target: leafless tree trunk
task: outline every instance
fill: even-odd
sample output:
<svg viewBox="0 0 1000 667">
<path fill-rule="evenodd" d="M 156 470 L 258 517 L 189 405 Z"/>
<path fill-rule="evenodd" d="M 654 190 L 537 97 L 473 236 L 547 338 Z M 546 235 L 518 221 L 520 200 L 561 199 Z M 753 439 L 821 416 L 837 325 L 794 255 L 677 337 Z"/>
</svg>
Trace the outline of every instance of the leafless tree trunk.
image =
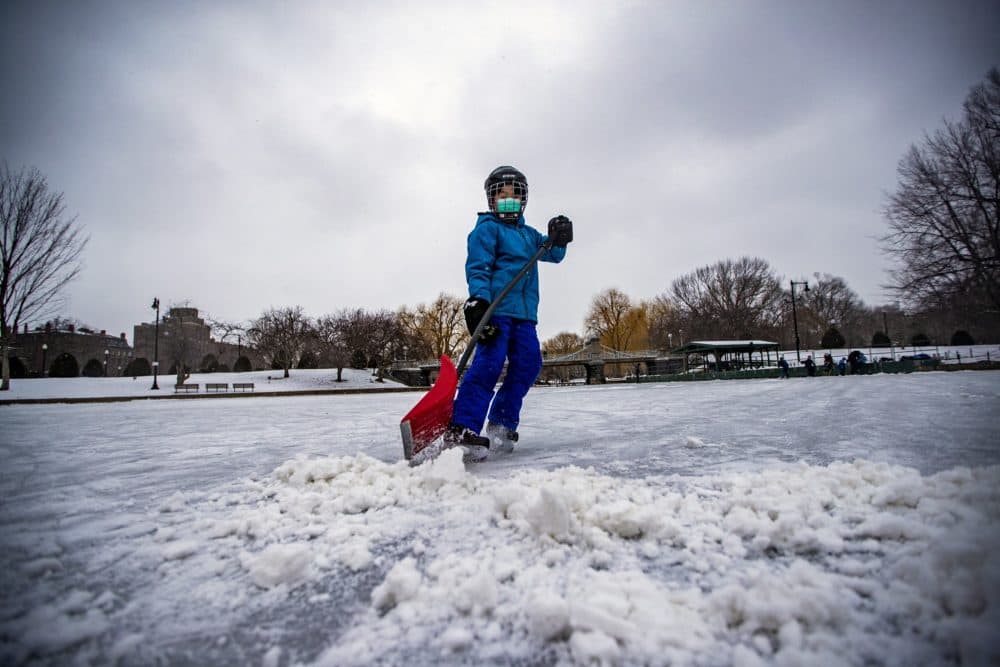
<svg viewBox="0 0 1000 667">
<path fill-rule="evenodd" d="M 79 275 L 81 268 L 79 258 L 87 242 L 74 218 L 66 218 L 62 193 L 51 192 L 44 177 L 36 169 L 23 169 L 18 173 L 12 173 L 5 162 L 0 169 L 0 356 L 2 360 L 2 377 L 0 390 L 10 390 L 9 348 L 21 323 L 44 318 L 47 312 L 60 306 L 59 297 L 64 287 Z"/>
<path fill-rule="evenodd" d="M 337 382 L 343 382 L 342 373 L 343 369 L 349 366 L 352 354 L 349 343 L 349 333 L 350 319 L 348 311 L 335 315 L 325 315 L 317 320 L 315 333 L 320 351 L 322 362 L 331 365 L 337 369 Z"/>
<path fill-rule="evenodd" d="M 891 232 L 883 238 L 884 249 L 899 265 L 892 275 L 894 288 L 903 300 L 918 308 L 930 308 L 980 295 L 982 306 L 1000 311 L 1000 71 L 993 67 L 984 82 L 974 87 L 965 101 L 963 118 L 958 122 L 946 121 L 943 129 L 925 137 L 922 144 L 912 146 L 898 166 L 899 187 L 889 198 L 885 211 Z"/>
<path fill-rule="evenodd" d="M 171 360 L 175 367 L 176 378 L 175 383 L 179 385 L 184 383 L 190 376 L 190 370 L 195 364 L 193 357 L 196 350 L 196 345 L 189 328 L 194 322 L 188 321 L 186 325 L 184 317 L 175 310 L 178 306 L 173 306 L 168 309 L 168 315 L 161 320 L 163 350 L 166 358 Z"/>
</svg>

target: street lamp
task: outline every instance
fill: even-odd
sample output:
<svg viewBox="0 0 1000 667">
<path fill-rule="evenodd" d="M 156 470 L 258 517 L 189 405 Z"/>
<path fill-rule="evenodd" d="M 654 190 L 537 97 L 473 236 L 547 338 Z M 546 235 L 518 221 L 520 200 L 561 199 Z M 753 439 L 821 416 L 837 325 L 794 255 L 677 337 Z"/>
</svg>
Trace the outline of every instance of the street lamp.
<svg viewBox="0 0 1000 667">
<path fill-rule="evenodd" d="M 104 376 L 107 377 L 108 375 L 108 366 L 109 350 L 105 348 L 104 353 L 105 358 L 104 363 Z"/>
<path fill-rule="evenodd" d="M 790 280 L 791 290 L 791 298 L 793 314 L 793 321 L 794 329 L 797 361 L 801 364 L 800 349 L 800 340 L 797 325 L 797 315 L 795 297 L 795 288 L 797 285 L 804 286 L 804 291 L 807 292 L 809 291 L 808 281 L 798 281 Z"/>
<path fill-rule="evenodd" d="M 43 354 L 42 359 L 42 368 L 41 377 L 45 378 L 47 370 L 47 351 L 48 347 L 47 343 L 42 343 L 42 350 Z"/>
<path fill-rule="evenodd" d="M 157 390 L 159 389 L 157 381 L 158 371 L 158 328 L 160 313 L 160 303 L 157 297 L 153 300 L 152 307 L 156 312 L 154 334 L 154 351 L 153 372 L 154 378 L 151 390 Z"/>
</svg>

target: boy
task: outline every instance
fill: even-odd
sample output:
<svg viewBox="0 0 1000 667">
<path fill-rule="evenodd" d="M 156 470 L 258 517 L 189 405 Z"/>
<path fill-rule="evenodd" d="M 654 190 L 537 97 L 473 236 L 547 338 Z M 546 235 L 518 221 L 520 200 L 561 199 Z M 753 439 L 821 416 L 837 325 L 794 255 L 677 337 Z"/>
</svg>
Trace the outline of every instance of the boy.
<svg viewBox="0 0 1000 667">
<path fill-rule="evenodd" d="M 454 404 L 452 420 L 444 436 L 446 446 L 464 446 L 466 461 L 480 461 L 487 457 L 491 444 L 501 451 L 511 451 L 518 438 L 517 430 L 522 402 L 541 369 L 542 361 L 536 330 L 539 295 L 537 265 L 533 268 L 499 304 L 481 334 L 472 363 L 463 379 Z M 493 300 L 547 239 L 552 241 L 552 247 L 541 256 L 542 261 L 558 263 L 564 258 L 567 244 L 573 240 L 572 222 L 563 215 L 549 220 L 547 237 L 526 224 L 523 215 L 528 196 L 528 186 L 524 174 L 510 166 L 501 166 L 491 172 L 484 185 L 489 211 L 480 213 L 473 231 L 469 234 L 466 267 L 469 298 L 464 307 L 464 314 L 470 333 L 474 331 Z M 494 397 L 493 390 L 507 360 L 508 367 L 504 382 Z M 479 436 L 488 412 L 489 422 L 486 429 L 488 437 Z"/>
</svg>

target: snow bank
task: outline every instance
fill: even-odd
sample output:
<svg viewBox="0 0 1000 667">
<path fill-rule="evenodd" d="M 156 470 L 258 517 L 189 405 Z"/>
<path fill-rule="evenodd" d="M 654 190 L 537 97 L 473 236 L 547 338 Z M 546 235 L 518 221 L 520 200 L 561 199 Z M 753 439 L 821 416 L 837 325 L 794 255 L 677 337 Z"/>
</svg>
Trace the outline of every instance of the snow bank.
<svg viewBox="0 0 1000 667">
<path fill-rule="evenodd" d="M 228 498 L 217 522 L 192 498 L 169 503 L 175 540 L 224 559 L 236 552 L 246 574 L 228 582 L 251 600 L 265 591 L 315 587 L 355 572 L 374 578 L 362 611 L 331 637 L 321 654 L 301 657 L 298 664 L 351 665 L 404 662 L 407 655 L 462 656 L 472 662 L 510 662 L 544 654 L 566 664 L 910 664 L 961 659 L 966 665 L 1000 658 L 991 633 L 1000 618 L 1000 566 L 994 556 L 1000 548 L 1000 467 L 955 469 L 924 478 L 912 469 L 861 460 L 825 466 L 787 465 L 756 472 L 696 477 L 617 478 L 574 467 L 518 473 L 503 479 L 485 479 L 464 470 L 458 451 L 448 451 L 434 463 L 411 469 L 404 463 L 387 464 L 366 456 L 289 460 L 269 480 L 248 481 L 240 503 Z M 185 511 L 203 516 L 193 530 L 177 531 Z M 75 627 L 78 634 L 99 626 L 99 617 Z"/>
<path fill-rule="evenodd" d="M 377 383 L 369 370 L 344 369 L 338 383 L 336 369 L 292 369 L 289 378 L 284 378 L 282 371 L 269 370 L 244 372 L 192 373 L 186 382 L 192 384 L 249 382 L 254 383 L 256 392 L 285 392 L 327 390 L 401 388 L 402 384 L 388 378 Z M 4 399 L 74 398 L 101 397 L 156 397 L 172 394 L 176 376 L 160 374 L 158 380 L 159 390 L 152 390 L 152 376 L 127 377 L 114 377 L 32 378 L 12 380 L 10 392 L 5 392 Z M 203 386 L 200 393 L 206 393 Z"/>
</svg>

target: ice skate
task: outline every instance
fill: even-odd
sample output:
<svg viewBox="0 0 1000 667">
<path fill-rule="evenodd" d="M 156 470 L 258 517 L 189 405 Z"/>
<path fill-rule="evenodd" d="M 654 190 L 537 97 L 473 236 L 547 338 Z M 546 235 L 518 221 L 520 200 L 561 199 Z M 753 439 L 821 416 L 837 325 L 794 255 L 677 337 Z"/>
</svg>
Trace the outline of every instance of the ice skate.
<svg viewBox="0 0 1000 667">
<path fill-rule="evenodd" d="M 445 446 L 449 448 L 459 446 L 463 447 L 463 461 L 469 463 L 483 461 L 488 457 L 490 445 L 490 439 L 479 435 L 470 429 L 457 424 L 450 424 L 443 437 Z"/>
<path fill-rule="evenodd" d="M 504 453 L 508 453 L 512 452 L 519 437 L 517 432 L 495 423 L 489 423 L 484 431 L 490 442 L 491 448 L 498 452 Z"/>
</svg>

